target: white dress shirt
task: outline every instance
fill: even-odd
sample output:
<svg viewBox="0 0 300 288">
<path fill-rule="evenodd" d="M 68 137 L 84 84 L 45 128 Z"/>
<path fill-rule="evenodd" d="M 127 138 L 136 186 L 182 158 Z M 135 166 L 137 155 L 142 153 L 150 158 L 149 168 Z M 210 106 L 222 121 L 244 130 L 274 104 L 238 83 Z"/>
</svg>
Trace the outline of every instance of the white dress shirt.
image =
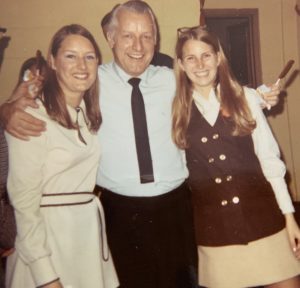
<svg viewBox="0 0 300 288">
<path fill-rule="evenodd" d="M 127 82 L 131 77 L 122 70 L 115 62 L 102 65 L 99 67 L 100 87 L 100 105 L 103 121 L 98 134 L 101 148 L 101 153 L 100 164 L 97 177 L 97 184 L 114 192 L 122 195 L 131 196 L 153 196 L 166 193 L 176 188 L 187 178 L 188 174 L 184 158 L 184 153 L 176 147 L 171 138 L 171 114 L 172 104 L 176 88 L 173 70 L 165 67 L 157 67 L 150 65 L 142 75 L 140 75 L 141 81 L 139 86 L 144 99 L 150 146 L 153 164 L 154 182 L 143 184 L 140 183 L 139 169 L 137 157 L 133 124 L 131 109 L 131 98 L 132 86 Z"/>
<path fill-rule="evenodd" d="M 256 127 L 252 133 L 252 137 L 255 152 L 258 158 L 263 171 L 264 175 L 271 185 L 275 194 L 275 196 L 282 213 L 287 213 L 294 212 L 294 208 L 284 178 L 286 172 L 286 168 L 284 164 L 280 159 L 280 153 L 279 148 L 261 108 L 260 109 L 258 98 L 261 98 L 254 89 L 244 87 L 246 98 L 253 117 L 256 122 Z M 193 98 L 197 107 L 207 121 L 212 125 L 216 122 L 220 108 L 220 104 L 213 89 L 212 89 L 207 100 L 195 90 L 193 94 Z"/>
</svg>

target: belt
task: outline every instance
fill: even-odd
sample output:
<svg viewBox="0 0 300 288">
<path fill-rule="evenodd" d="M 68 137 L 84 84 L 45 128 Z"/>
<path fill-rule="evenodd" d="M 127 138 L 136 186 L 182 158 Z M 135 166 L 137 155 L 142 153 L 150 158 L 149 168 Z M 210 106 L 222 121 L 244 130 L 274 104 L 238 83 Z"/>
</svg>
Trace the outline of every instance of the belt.
<svg viewBox="0 0 300 288">
<path fill-rule="evenodd" d="M 107 242 L 106 228 L 105 221 L 104 211 L 99 199 L 94 193 L 90 192 L 75 192 L 71 193 L 61 193 L 43 194 L 40 205 L 41 208 L 67 206 L 84 205 L 95 201 L 97 205 L 99 213 L 100 225 L 100 235 L 101 239 L 102 257 L 105 262 L 109 260 L 109 250 Z"/>
</svg>

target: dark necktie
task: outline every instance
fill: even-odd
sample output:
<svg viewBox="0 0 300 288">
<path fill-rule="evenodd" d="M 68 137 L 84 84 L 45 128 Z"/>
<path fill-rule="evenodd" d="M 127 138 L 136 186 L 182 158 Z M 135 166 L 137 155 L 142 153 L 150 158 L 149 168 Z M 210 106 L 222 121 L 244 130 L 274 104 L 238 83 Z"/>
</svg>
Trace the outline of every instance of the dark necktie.
<svg viewBox="0 0 300 288">
<path fill-rule="evenodd" d="M 127 82 L 133 87 L 132 92 L 131 99 L 131 103 L 133 120 L 135 136 L 136 148 L 139 167 L 140 175 L 140 182 L 145 183 L 154 182 L 153 170 L 151 154 L 148 133 L 146 117 L 145 108 L 142 94 L 139 88 L 139 83 L 141 79 L 137 78 L 132 78 Z"/>
</svg>

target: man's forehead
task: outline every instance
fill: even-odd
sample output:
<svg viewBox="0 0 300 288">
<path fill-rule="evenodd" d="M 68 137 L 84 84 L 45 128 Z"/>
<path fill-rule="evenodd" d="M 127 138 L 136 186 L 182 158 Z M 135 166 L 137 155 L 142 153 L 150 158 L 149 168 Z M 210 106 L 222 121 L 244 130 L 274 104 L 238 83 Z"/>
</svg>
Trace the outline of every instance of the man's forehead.
<svg viewBox="0 0 300 288">
<path fill-rule="evenodd" d="M 154 29 L 153 25 L 144 25 L 143 23 L 131 22 L 133 23 L 129 23 L 126 25 L 120 25 L 119 30 L 119 31 L 124 32 L 134 32 L 147 33 L 154 34 Z"/>
<path fill-rule="evenodd" d="M 123 25 L 128 24 L 126 25 L 133 24 L 143 24 L 146 26 L 153 26 L 153 22 L 151 16 L 147 13 L 137 13 L 132 11 L 128 11 L 124 10 L 124 11 L 121 10 L 118 15 L 117 17 L 119 22 L 122 22 Z"/>
</svg>

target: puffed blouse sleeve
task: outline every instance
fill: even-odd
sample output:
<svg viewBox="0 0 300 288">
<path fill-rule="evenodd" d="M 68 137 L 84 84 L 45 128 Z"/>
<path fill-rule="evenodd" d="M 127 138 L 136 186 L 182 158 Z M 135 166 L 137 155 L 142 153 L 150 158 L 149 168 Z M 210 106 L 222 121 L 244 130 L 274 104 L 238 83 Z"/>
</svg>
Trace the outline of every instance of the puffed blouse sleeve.
<svg viewBox="0 0 300 288">
<path fill-rule="evenodd" d="M 252 133 L 252 137 L 254 145 L 255 152 L 258 158 L 265 177 L 270 183 L 272 187 L 279 206 L 283 214 L 290 213 L 295 211 L 292 202 L 284 177 L 286 172 L 286 166 L 280 158 L 280 151 L 266 118 L 262 110 L 257 101 L 258 93 L 253 89 L 245 88 L 245 92 L 249 107 L 256 122 L 256 127 Z"/>
<path fill-rule="evenodd" d="M 47 152 L 47 137 L 45 132 L 39 137 L 31 137 L 29 141 L 22 141 L 6 133 L 6 138 L 8 143 L 9 161 L 8 186 L 8 191 L 10 200 L 15 210 L 16 221 L 17 225 L 17 235 L 15 245 L 16 250 L 20 257 L 28 266 L 34 279 L 36 286 L 40 286 L 58 279 L 58 277 L 51 261 L 51 251 L 47 244 L 47 237 L 46 230 L 40 208 L 40 203 L 42 195 L 43 169 Z M 38 112 L 33 112 L 29 113 L 45 121 Z"/>
</svg>

